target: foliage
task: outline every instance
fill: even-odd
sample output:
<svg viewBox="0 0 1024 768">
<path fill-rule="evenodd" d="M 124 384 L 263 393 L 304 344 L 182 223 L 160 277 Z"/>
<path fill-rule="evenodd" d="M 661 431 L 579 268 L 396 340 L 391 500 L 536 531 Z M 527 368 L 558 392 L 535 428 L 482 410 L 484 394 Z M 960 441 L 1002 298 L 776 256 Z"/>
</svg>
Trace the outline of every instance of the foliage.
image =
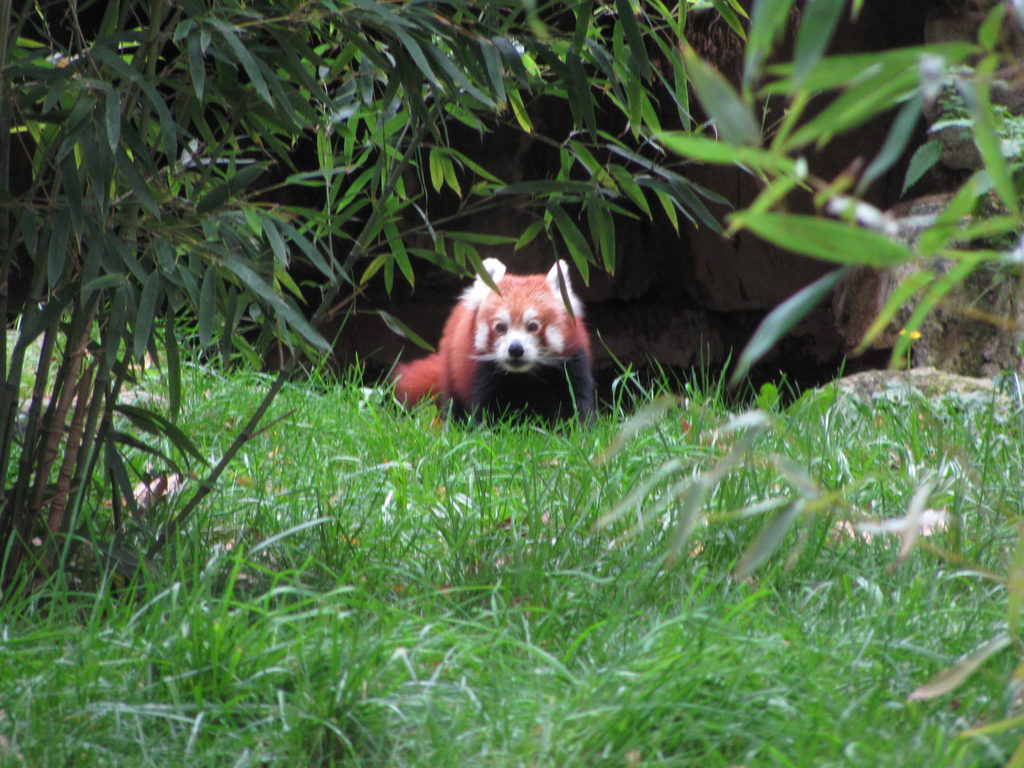
<svg viewBox="0 0 1024 768">
<path fill-rule="evenodd" d="M 920 297 L 892 353 L 893 365 L 904 359 L 925 318 L 951 290 L 980 268 L 1020 268 L 1023 224 L 1017 123 L 990 101 L 996 66 L 1004 60 L 999 38 L 1008 7 L 996 4 L 981 26 L 977 44 L 950 43 L 854 55 L 824 57 L 846 2 L 825 0 L 808 5 L 798 28 L 793 62 L 763 66 L 792 2 L 759 2 L 752 18 L 742 89 L 734 89 L 692 53 L 684 59 L 696 96 L 715 124 L 717 139 L 690 132 L 661 134 L 665 146 L 682 156 L 705 162 L 731 164 L 738 160 L 763 182 L 763 190 L 750 206 L 729 216 L 728 233 L 746 229 L 782 248 L 837 264 L 840 268 L 801 290 L 767 316 L 738 361 L 733 381 L 829 293 L 839 278 L 856 265 L 883 268 L 909 264 L 917 265 L 894 291 L 867 332 L 863 345 L 887 327 L 908 300 Z M 747 462 L 781 475 L 789 491 L 774 499 L 737 505 L 729 516 L 771 515 L 736 566 L 737 576 L 747 576 L 791 542 L 791 559 L 798 556 L 809 535 L 807 521 L 824 512 L 863 512 L 863 486 L 852 476 L 821 482 L 814 469 L 819 459 L 810 453 L 803 462 L 755 449 L 772 420 L 741 418 L 723 434 L 734 433 L 735 446 L 717 464 L 696 474 L 668 461 L 614 507 L 610 517 L 625 513 L 649 492 L 662 487 L 661 502 L 651 511 L 673 510 L 673 543 L 668 556 L 674 558 L 706 517 L 706 497 L 736 474 L 735 467 Z M 870 185 L 905 155 L 923 105 L 951 86 L 984 167 L 970 177 L 917 238 L 900 237 L 898 223 L 860 199 Z M 1021 595 L 1020 574 L 1024 533 L 1019 533 L 1013 563 L 978 569 L 1001 585 L 1007 600 L 1004 627 L 981 631 L 976 650 L 914 692 L 912 699 L 940 697 L 958 686 L 992 656 L 1019 641 Z M 884 114 L 893 114 L 887 138 L 871 161 L 834 179 L 816 178 L 803 154 L 827 147 L 848 131 Z M 924 460 L 914 487 L 905 491 L 904 531 L 916 531 L 927 505 L 935 505 L 950 492 L 942 479 L 948 468 L 941 455 Z M 930 141 L 912 155 L 904 185 L 906 191 L 937 159 L 938 145 Z M 1005 718 L 970 732 L 979 737 L 1015 730 L 1022 718 L 1012 709 Z M 963 549 L 928 548 L 958 568 L 965 564 Z M 1002 508 L 1008 526 L 1018 525 L 1022 512 L 1015 499 Z M 812 213 L 792 213 L 789 203 L 801 194 L 813 201 Z M 930 258 L 949 259 L 950 269 L 940 276 L 927 268 Z M 777 122 L 759 112 L 755 104 L 782 107 Z M 919 543 L 914 533 L 904 533 L 903 556 Z M 1024 746 L 1018 746 L 1009 762 L 1018 766 L 1024 758 Z M 847 453 L 849 435 L 842 433 L 843 444 L 825 452 Z M 978 504 L 1004 504 L 1007 498 L 994 495 Z M 912 418 L 932 421 L 932 413 L 926 407 Z M 1002 430 L 984 435 L 983 441 L 1006 438 Z"/>
<path fill-rule="evenodd" d="M 924 320 L 945 296 L 974 272 L 987 267 L 1020 269 L 1023 225 L 1017 122 L 990 100 L 996 67 L 1006 59 L 999 42 L 1008 6 L 995 4 L 980 29 L 977 43 L 950 43 L 843 56 L 824 56 L 846 2 L 823 0 L 808 5 L 798 28 L 793 62 L 764 66 L 793 2 L 759 2 L 752 17 L 742 88 L 734 89 L 693 53 L 684 60 L 697 97 L 715 125 L 718 139 L 691 132 L 661 134 L 665 146 L 682 156 L 704 162 L 730 164 L 738 161 L 763 182 L 763 190 L 750 206 L 729 216 L 728 234 L 745 229 L 785 249 L 840 266 L 770 312 L 739 359 L 732 378 L 738 382 L 754 362 L 829 293 L 838 279 L 855 266 L 883 268 L 914 264 L 865 334 L 864 346 L 888 326 L 907 301 L 920 297 L 891 355 L 894 366 L 904 359 Z M 822 513 L 864 511 L 862 485 L 852 476 L 821 482 L 814 469 L 820 459 L 810 454 L 801 462 L 753 448 L 772 421 L 739 419 L 737 445 L 714 466 L 695 475 L 669 462 L 654 472 L 611 512 L 625 513 L 640 495 L 665 486 L 659 509 L 674 510 L 674 543 L 668 557 L 676 556 L 706 515 L 705 498 L 734 475 L 736 466 L 748 461 L 780 474 L 790 490 L 775 499 L 737 505 L 731 516 L 771 515 L 736 567 L 741 577 L 767 562 L 800 531 L 789 558 L 797 557 L 809 535 L 807 521 Z M 917 238 L 901 237 L 897 222 L 860 199 L 870 185 L 906 154 L 924 103 L 941 97 L 955 104 L 985 166 L 970 177 Z M 1008 604 L 1003 627 L 981 630 L 976 650 L 914 692 L 916 700 L 942 696 L 962 683 L 990 657 L 1019 641 L 1021 595 L 1020 572 L 1024 535 L 1018 533 L 1013 564 L 997 563 L 989 576 L 1001 585 Z M 849 131 L 886 113 L 893 116 L 887 137 L 874 159 L 831 180 L 815 177 L 804 154 L 827 147 Z M 907 529 L 915 530 L 927 505 L 937 505 L 949 492 L 942 481 L 948 466 L 940 455 L 924 460 L 914 487 L 905 490 Z M 938 158 L 939 145 L 932 140 L 912 153 L 904 186 L 906 192 Z M 1018 711 L 1008 711 L 1005 718 L 970 732 L 979 738 L 1014 730 L 1021 721 Z M 927 547 L 957 568 L 965 563 L 963 550 Z M 1022 512 L 1015 500 L 1002 507 L 1007 526 L 1018 525 Z M 812 201 L 812 213 L 792 213 L 790 202 L 801 194 Z M 951 268 L 942 276 L 927 268 L 930 258 L 948 259 Z M 844 445 L 824 449 L 842 456 L 849 450 L 849 436 L 841 432 Z M 1018 746 L 1009 763 L 1022 765 L 1024 746 Z M 1007 499 L 994 494 L 978 504 L 1004 504 Z M 984 435 L 983 441 L 1006 439 L 1002 430 Z M 934 416 L 926 407 L 912 418 L 930 421 Z M 903 552 L 911 552 L 917 537 L 906 535 Z"/>
<path fill-rule="evenodd" d="M 155 554 L 189 515 L 260 421 L 280 386 L 303 359 L 315 359 L 330 348 L 317 329 L 326 312 L 350 309 L 366 280 L 379 274 L 390 291 L 396 276 L 414 282 L 414 257 L 465 273 L 479 269 L 478 249 L 501 239 L 460 230 L 459 217 L 501 206 L 519 206 L 534 218 L 515 244 L 518 248 L 544 232 L 587 275 L 591 260 L 615 269 L 614 215 L 650 215 L 657 206 L 676 224 L 680 215 L 717 228 L 701 199 L 713 197 L 668 166 L 647 139 L 653 124 L 690 125 L 687 92 L 676 45 L 689 7 L 653 3 L 638 16 L 632 3 L 533 4 L 308 2 L 303 3 L 137 0 L 27 3 L 15 12 L 12 0 L 0 6 L 0 171 L 7 195 L 0 216 L 0 285 L 0 314 L 17 325 L 15 337 L 0 336 L 0 547 L 0 579 L 63 568 L 84 542 L 129 573 L 143 548 Z M 139 514 L 130 492 L 147 468 L 202 463 L 202 455 L 175 425 L 180 406 L 182 356 L 260 363 L 271 356 L 283 373 L 178 517 L 160 522 Z M 555 178 L 504 180 L 452 144 L 453 132 L 528 132 L 561 158 Z M 129 404 L 144 367 L 169 377 L 166 408 Z M 554 103 L 568 116 L 564 135 L 540 135 L 531 117 L 540 105 Z M 454 208 L 432 207 L 427 189 L 456 200 Z M 738 2 L 713 3 L 737 27 Z M 150 457 L 130 464 L 125 453 L 144 446 Z"/>
<path fill-rule="evenodd" d="M 514 204 L 533 218 L 514 246 L 545 235 L 587 276 L 590 263 L 617 268 L 614 216 L 664 216 L 718 229 L 703 201 L 719 200 L 681 175 L 684 162 L 739 164 L 765 182 L 760 197 L 728 222 L 792 250 L 842 265 L 889 266 L 940 254 L 959 264 L 946 280 L 919 271 L 881 312 L 880 329 L 914 291 L 926 310 L 972 270 L 1018 257 L 962 246 L 978 236 L 1020 238 L 1019 188 L 989 96 L 1004 5 L 996 5 L 977 42 L 825 58 L 846 2 L 818 0 L 803 13 L 792 63 L 766 65 L 793 2 L 763 0 L 747 15 L 735 0 L 709 3 L 747 42 L 743 81 L 735 88 L 683 42 L 688 3 L 473 3 L 74 2 L 0 3 L 0 309 L 16 330 L 0 337 L 0 579 L 22 653 L 3 681 L 0 758 L 44 764 L 122 755 L 150 725 L 156 763 L 209 748 L 209 761 L 396 761 L 432 748 L 453 763 L 524 754 L 524 762 L 691 761 L 714 754 L 724 766 L 819 751 L 806 722 L 835 725 L 868 701 L 870 717 L 849 726 L 877 764 L 912 732 L 917 763 L 985 761 L 948 736 L 959 715 L 907 707 L 898 726 L 890 714 L 913 689 L 923 701 L 961 684 L 974 733 L 1004 758 L 1006 733 L 1020 720 L 1015 694 L 999 700 L 973 671 L 1018 639 L 1024 545 L 1019 536 L 1020 414 L 925 403 L 852 405 L 810 396 L 782 415 L 777 392 L 762 391 L 763 411 L 735 418 L 698 397 L 632 421 L 615 441 L 607 421 L 582 437 L 437 429 L 426 409 L 408 423 L 347 389 L 335 423 L 319 412 L 301 423 L 274 401 L 298 366 L 329 349 L 317 328 L 328 310 L 351 308 L 368 279 L 415 281 L 415 259 L 470 273 L 496 238 L 463 230 L 459 217 Z M 974 76 L 957 79 L 984 164 L 913 246 L 898 241 L 859 196 L 906 152 L 921 104 L 972 56 Z M 282 371 L 253 400 L 208 398 L 216 427 L 202 435 L 180 420 L 189 392 L 181 360 L 237 357 L 254 366 L 273 353 Z M 961 569 L 939 581 L 888 566 L 897 552 L 857 535 L 832 559 L 834 513 L 857 534 L 901 519 L 904 531 L 940 501 L 956 523 L 939 543 L 897 553 L 930 573 L 933 554 Z M 454 145 L 453 134 L 527 132 L 559 158 L 554 179 L 504 179 Z M 816 179 L 802 154 L 891 109 L 896 113 L 888 139 L 858 176 Z M 740 362 L 740 372 L 833 286 L 835 273 L 806 288 L 770 315 Z M 137 484 L 175 473 L 190 494 L 178 506 L 142 503 Z M 806 692 L 868 663 L 875 674 L 864 684 L 799 707 Z M 20 727 L 47 716 L 73 725 L 80 742 L 48 741 Z M 533 117 L 552 102 L 568 117 L 562 135 L 541 135 Z M 456 740 L 436 715 L 454 701 L 457 727 L 487 717 L 506 731 L 464 727 Z M 259 427 L 268 413 L 297 440 L 268 449 Z M 817 654 L 785 669 L 794 648 L 843 650 L 839 670 Z M 163 402 L 141 400 L 154 370 L 167 379 Z M 208 536 L 180 538 L 180 559 L 156 559 L 181 528 Z M 923 652 L 944 675 L 909 683 Z M 983 221 L 969 218 L 984 195 L 998 201 L 998 214 Z M 812 198 L 816 216 L 786 211 L 792 193 Z M 91 601 L 64 592 L 68 581 L 101 585 Z M 879 614 L 888 593 L 910 596 L 907 610 Z M 689 111 L 690 84 L 711 123 L 697 126 Z M 55 627 L 21 631 L 44 606 Z M 201 481 L 190 473 L 211 454 L 220 457 Z M 348 442 L 344 451 L 318 439 L 326 429 Z M 331 466 L 332 487 L 318 486 L 320 466 Z M 777 121 L 754 104 L 785 105 Z M 757 628 L 747 647 L 725 642 Z M 884 694 L 897 671 L 900 700 Z M 87 657 L 81 678 L 67 659 Z M 747 712 L 737 728 L 721 713 Z M 222 474 L 232 481 L 210 502 Z M 826 744 L 837 762 L 846 744 Z"/>
<path fill-rule="evenodd" d="M 890 267 L 908 263 L 919 265 L 893 293 L 862 342 L 865 346 L 892 321 L 903 304 L 916 295 L 922 298 L 892 353 L 893 365 L 906 358 L 909 343 L 932 307 L 973 272 L 987 265 L 1019 268 L 1021 234 L 1023 229 L 1016 124 L 990 97 L 997 66 L 1006 63 L 1000 36 L 1008 9 L 1004 4 L 994 5 L 981 27 L 977 44 L 954 42 L 851 55 L 824 56 L 847 4 L 844 0 L 822 0 L 808 5 L 797 30 L 793 62 L 765 66 L 774 42 L 784 28 L 793 0 L 767 0 L 754 6 L 741 90 L 735 89 L 692 52 L 684 62 L 698 100 L 711 118 L 719 139 L 692 132 L 665 132 L 660 137 L 668 149 L 700 162 L 743 165 L 763 182 L 763 190 L 751 205 L 730 215 L 728 233 L 746 229 L 782 248 L 837 264 L 841 267 L 770 314 L 734 370 L 733 382 L 741 380 L 753 362 L 826 295 L 837 278 L 852 266 Z M 985 167 L 970 177 L 943 210 L 912 244 L 898 237 L 898 223 L 860 199 L 868 187 L 906 154 L 924 103 L 940 98 L 957 100 Z M 885 114 L 894 115 L 888 135 L 873 160 L 834 179 L 816 178 L 804 154 L 826 148 L 849 131 Z M 937 159 L 938 145 L 931 141 L 915 151 L 903 186 L 906 191 Z M 802 194 L 813 200 L 813 214 L 789 212 L 791 199 Z M 950 259 L 949 278 L 941 278 L 927 269 L 928 258 Z M 971 247 L 978 240 L 1011 243 L 1008 251 Z M 997 214 L 972 218 L 977 208 L 993 208 Z"/>
<path fill-rule="evenodd" d="M 1006 626 L 1004 589 L 990 578 L 1014 543 L 1024 462 L 1021 412 L 989 398 L 870 400 L 820 391 L 784 409 L 770 391 L 763 393 L 755 443 L 707 493 L 699 522 L 674 565 L 665 568 L 662 555 L 672 540 L 672 484 L 713 471 L 745 438 L 716 385 L 686 387 L 684 399 L 642 425 L 623 414 L 656 397 L 625 379 L 616 390 L 624 407 L 587 428 L 553 433 L 525 426 L 481 428 L 439 423 L 431 406 L 405 414 L 380 392 L 333 381 L 287 384 L 268 414 L 277 424 L 245 445 L 194 518 L 198 529 L 168 571 L 125 579 L 111 572 L 92 593 L 64 590 L 58 577 L 0 608 L 4 661 L 0 669 L 0 763 L 17 766 L 160 764 L 166 766 L 283 765 L 508 766 L 956 765 L 973 768 L 1003 764 L 1017 741 L 1007 730 L 965 739 L 958 731 L 1020 714 L 1019 697 L 1003 683 L 1014 667 L 1011 653 L 997 655 L 957 689 L 956 699 L 908 700 L 924 681 L 980 646 L 979 635 Z M 237 416 L 256 406 L 268 378 L 186 368 L 181 422 L 205 454 L 225 450 Z M 807 492 L 791 465 L 824 491 L 845 490 L 845 504 L 805 509 L 803 523 L 784 534 L 793 557 L 775 558 L 741 580 L 730 575 L 770 521 Z M 925 480 L 949 519 L 901 561 L 902 533 L 890 531 Z M 669 460 L 678 472 L 653 485 L 622 518 L 600 528 L 600 517 Z M 943 550 L 963 558 L 956 569 L 936 568 Z"/>
</svg>

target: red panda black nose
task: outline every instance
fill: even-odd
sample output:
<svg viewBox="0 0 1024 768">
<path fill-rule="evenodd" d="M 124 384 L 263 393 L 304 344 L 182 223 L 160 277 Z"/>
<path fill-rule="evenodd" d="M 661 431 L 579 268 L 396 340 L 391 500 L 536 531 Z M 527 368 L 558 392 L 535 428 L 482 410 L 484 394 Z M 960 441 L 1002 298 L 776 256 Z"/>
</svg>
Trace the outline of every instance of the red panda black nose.
<svg viewBox="0 0 1024 768">
<path fill-rule="evenodd" d="M 519 341 L 509 344 L 507 351 L 510 358 L 514 359 L 518 359 L 523 356 L 525 351 L 523 346 Z"/>
</svg>

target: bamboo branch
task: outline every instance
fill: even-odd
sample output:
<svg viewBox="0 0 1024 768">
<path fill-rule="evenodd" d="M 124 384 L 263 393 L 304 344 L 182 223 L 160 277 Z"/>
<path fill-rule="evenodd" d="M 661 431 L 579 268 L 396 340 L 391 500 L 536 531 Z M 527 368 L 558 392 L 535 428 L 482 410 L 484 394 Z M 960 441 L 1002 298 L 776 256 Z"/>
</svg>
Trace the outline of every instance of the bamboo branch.
<svg viewBox="0 0 1024 768">
<path fill-rule="evenodd" d="M 43 498 L 52 467 L 55 462 L 61 440 L 64 436 L 67 414 L 75 394 L 75 388 L 72 383 L 78 380 L 89 339 L 95 304 L 84 314 L 85 320 L 81 325 L 82 331 L 74 347 L 66 358 L 61 371 L 56 378 L 55 385 L 59 382 L 60 392 L 56 402 L 52 401 L 46 413 L 40 454 L 32 453 L 39 458 L 34 470 L 35 476 L 35 485 L 29 502 L 28 513 L 33 514 L 43 507 Z"/>
<path fill-rule="evenodd" d="M 214 488 L 217 481 L 230 462 L 245 443 L 255 434 L 256 428 L 290 374 L 293 366 L 290 366 L 280 372 L 248 421 L 216 465 L 200 483 L 199 487 L 180 512 L 165 525 L 146 553 L 146 560 L 152 559 L 167 543 L 187 520 L 201 501 Z M 292 360 L 297 359 L 293 352 Z"/>
<path fill-rule="evenodd" d="M 293 349 L 288 360 L 250 418 L 217 464 L 200 483 L 199 487 L 178 514 L 164 526 L 146 553 L 146 559 L 150 560 L 158 554 L 192 514 L 202 499 L 211 492 L 220 476 L 243 445 L 256 434 L 256 428 L 284 384 L 294 371 L 300 360 L 299 352 Z M 427 128 L 424 123 L 419 128 L 400 159 L 394 164 L 382 195 L 385 199 L 393 193 L 402 174 L 408 166 L 427 133 Z M 340 273 L 329 284 L 311 320 L 314 327 L 326 314 L 340 289 L 341 279 Z M 372 231 L 380 217 L 383 206 L 377 206 L 371 215 L 347 260 L 342 272 L 365 250 L 364 237 L 365 233 Z M 440 109 L 436 101 L 433 109 Z"/>
<path fill-rule="evenodd" d="M 55 534 L 61 529 L 68 498 L 71 492 L 72 478 L 82 444 L 87 410 L 93 396 L 92 384 L 98 361 L 94 361 L 83 374 L 75 390 L 75 408 L 67 433 L 65 450 L 51 502 L 47 523 L 49 534 Z"/>
</svg>

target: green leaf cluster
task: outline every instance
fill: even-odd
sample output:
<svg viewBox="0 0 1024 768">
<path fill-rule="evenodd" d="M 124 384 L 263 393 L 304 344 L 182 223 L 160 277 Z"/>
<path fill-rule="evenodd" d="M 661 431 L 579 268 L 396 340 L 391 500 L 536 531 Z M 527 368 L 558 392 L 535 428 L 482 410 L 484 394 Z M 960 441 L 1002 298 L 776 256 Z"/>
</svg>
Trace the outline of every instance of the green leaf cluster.
<svg viewBox="0 0 1024 768">
<path fill-rule="evenodd" d="M 181 396 L 181 367 L 194 359 L 261 367 L 271 360 L 286 376 L 330 353 L 321 322 L 329 315 L 352 310 L 369 280 L 415 282 L 417 259 L 463 274 L 479 271 L 485 249 L 501 243 L 521 248 L 543 235 L 587 277 L 592 262 L 614 272 L 621 259 L 614 218 L 658 215 L 721 229 L 706 205 L 725 201 L 690 181 L 651 137 L 665 125 L 692 126 L 681 41 L 691 3 L 605 3 L 497 5 L 463 0 L 438 6 L 409 1 L 319 0 L 304 3 L 136 0 L 105 4 L 74 0 L 64 4 L 0 5 L 0 189 L 0 312 L 14 323 L 0 341 L 0 543 L 8 554 L 0 567 L 0 584 L 27 572 L 60 570 L 89 550 L 115 569 L 130 570 L 135 560 L 110 554 L 140 547 L 154 556 L 176 532 L 258 424 L 281 382 L 274 388 L 177 514 L 139 510 L 135 486 L 165 472 L 190 472 L 199 458 L 187 436 L 175 427 Z M 524 136 L 558 158 L 551 178 L 505 177 L 452 138 L 501 130 Z M 531 223 L 508 240 L 466 231 L 465 218 L 513 206 Z M 167 376 L 169 401 L 126 412 L 141 377 Z M 744 11 L 736 0 L 712 5 L 739 32 Z M 557 134 L 543 131 L 536 117 L 553 108 L 566 117 Z"/>
<path fill-rule="evenodd" d="M 694 161 L 744 167 L 762 182 L 762 191 L 748 208 L 730 215 L 728 233 L 746 229 L 783 249 L 846 267 L 884 268 L 908 264 L 917 266 L 885 305 L 862 344 L 866 345 L 894 319 L 904 302 L 918 298 L 918 306 L 892 354 L 893 365 L 906 358 L 909 343 L 931 309 L 962 280 L 986 264 L 1005 269 L 1019 263 L 1019 247 L 1004 250 L 963 247 L 975 237 L 991 243 L 1018 243 L 1024 230 L 1020 203 L 1022 183 L 1011 134 L 1015 123 L 990 99 L 998 67 L 1010 62 L 998 39 L 1007 8 L 996 5 L 979 29 L 977 42 L 952 42 L 858 54 L 827 56 L 827 50 L 843 14 L 858 15 L 860 5 L 839 0 L 815 0 L 800 12 L 792 62 L 767 65 L 773 48 L 791 18 L 792 0 L 768 0 L 754 4 L 740 88 L 734 88 L 709 64 L 688 49 L 683 62 L 698 100 L 710 118 L 717 137 L 685 131 L 663 131 L 659 140 L 670 151 Z M 938 161 L 942 147 L 934 139 L 914 149 L 911 143 L 925 103 L 936 100 L 944 85 L 952 83 L 962 109 L 962 125 L 968 128 L 983 164 L 916 239 L 900 235 L 900 223 L 862 200 L 870 186 L 912 153 L 903 186 L 905 193 Z M 888 134 L 874 157 L 831 180 L 815 176 L 808 157 L 866 122 L 891 115 Z M 734 369 L 734 382 L 740 380 L 758 358 L 821 300 L 841 273 L 837 272 L 792 298 L 769 315 Z M 928 261 L 938 256 L 955 262 L 954 278 L 938 281 L 928 277 Z M 788 209 L 796 192 L 813 200 L 813 212 L 797 214 Z M 975 212 L 986 207 L 1000 213 L 980 222 Z"/>
</svg>

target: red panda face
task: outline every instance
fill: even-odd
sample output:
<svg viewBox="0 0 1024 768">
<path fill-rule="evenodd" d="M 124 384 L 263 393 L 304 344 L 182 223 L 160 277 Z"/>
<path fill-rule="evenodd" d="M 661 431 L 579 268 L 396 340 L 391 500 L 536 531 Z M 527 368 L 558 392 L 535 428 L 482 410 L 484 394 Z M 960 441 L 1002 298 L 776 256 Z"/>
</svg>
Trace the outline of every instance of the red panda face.
<svg viewBox="0 0 1024 768">
<path fill-rule="evenodd" d="M 495 279 L 500 293 L 474 286 L 477 291 L 473 298 L 479 301 L 474 329 L 473 344 L 476 359 L 494 362 L 509 373 L 525 373 L 539 365 L 553 365 L 563 361 L 574 351 L 567 348 L 573 336 L 573 321 L 565 307 L 558 286 L 557 264 L 548 275 L 515 276 L 502 274 Z M 578 304 L 566 280 L 570 301 Z"/>
</svg>

